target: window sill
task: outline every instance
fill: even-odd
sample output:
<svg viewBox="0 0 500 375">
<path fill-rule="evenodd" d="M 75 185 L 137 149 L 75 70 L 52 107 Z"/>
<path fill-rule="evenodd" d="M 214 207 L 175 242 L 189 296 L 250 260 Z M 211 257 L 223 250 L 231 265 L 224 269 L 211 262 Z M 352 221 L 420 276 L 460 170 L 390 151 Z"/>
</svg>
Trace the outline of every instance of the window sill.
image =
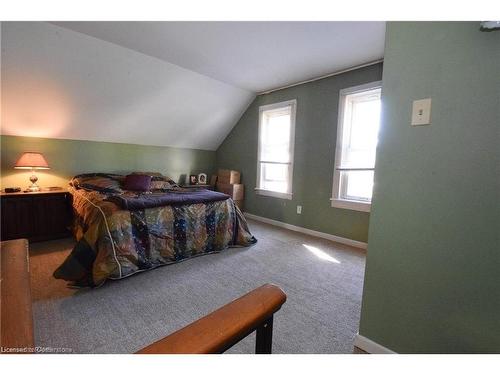
<svg viewBox="0 0 500 375">
<path fill-rule="evenodd" d="M 256 193 L 256 194 L 273 197 L 278 198 L 286 199 L 291 200 L 293 195 L 291 194 L 293 193 L 287 193 L 272 191 L 256 188 L 254 189 Z"/>
<path fill-rule="evenodd" d="M 364 202 L 341 199 L 333 198 L 331 200 L 331 207 L 346 209 L 359 211 L 366 212 L 370 212 L 371 210 L 371 202 Z"/>
</svg>

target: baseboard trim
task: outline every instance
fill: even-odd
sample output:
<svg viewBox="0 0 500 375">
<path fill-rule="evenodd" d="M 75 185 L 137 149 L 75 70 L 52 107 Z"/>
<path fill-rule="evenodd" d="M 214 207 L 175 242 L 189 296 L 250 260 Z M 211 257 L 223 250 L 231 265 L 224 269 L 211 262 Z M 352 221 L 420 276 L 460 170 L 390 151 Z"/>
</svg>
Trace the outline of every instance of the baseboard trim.
<svg viewBox="0 0 500 375">
<path fill-rule="evenodd" d="M 371 340 L 359 334 L 357 334 L 354 341 L 354 346 L 370 354 L 397 354 L 397 353 Z"/>
<path fill-rule="evenodd" d="M 297 226 L 279 221 L 259 216 L 245 212 L 244 216 L 251 219 L 273 225 L 294 231 L 329 240 L 351 246 L 365 250 L 367 249 L 367 243 L 346 238 L 330 234 L 309 229 Z"/>
</svg>

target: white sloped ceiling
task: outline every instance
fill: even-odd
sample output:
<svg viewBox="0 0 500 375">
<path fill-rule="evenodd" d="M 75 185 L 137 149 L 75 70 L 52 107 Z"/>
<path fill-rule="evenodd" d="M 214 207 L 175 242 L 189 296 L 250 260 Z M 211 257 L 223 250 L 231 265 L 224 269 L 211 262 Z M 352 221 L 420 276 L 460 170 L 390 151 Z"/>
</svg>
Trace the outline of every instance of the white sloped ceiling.
<svg viewBox="0 0 500 375">
<path fill-rule="evenodd" d="M 2 99 L 1 134 L 116 142 L 216 150 L 258 92 L 301 81 L 382 58 L 385 29 L 384 22 L 56 22 L 2 22 L 1 38 L 2 59 L 1 76 Z"/>
<path fill-rule="evenodd" d="M 290 22 L 192 22 L 56 22 L 55 24 L 130 48 L 253 92 L 261 92 L 321 76 L 383 58 L 385 27 L 385 22 Z"/>
<path fill-rule="evenodd" d="M 114 142 L 215 150 L 232 128 L 254 97 L 253 93 L 141 53 L 48 23 L 32 22 L 2 22 L 2 83 L 2 122 L 1 131 L 3 135 L 14 135 Z"/>
</svg>

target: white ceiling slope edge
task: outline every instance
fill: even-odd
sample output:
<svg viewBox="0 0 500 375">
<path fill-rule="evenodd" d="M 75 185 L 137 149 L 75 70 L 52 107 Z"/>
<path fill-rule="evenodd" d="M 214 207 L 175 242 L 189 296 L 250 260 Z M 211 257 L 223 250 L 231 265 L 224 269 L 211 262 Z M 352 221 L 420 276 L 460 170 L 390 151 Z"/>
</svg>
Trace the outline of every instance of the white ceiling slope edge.
<svg viewBox="0 0 500 375">
<path fill-rule="evenodd" d="M 318 77 L 383 58 L 385 31 L 385 22 L 56 22 L 58 25 L 144 53 L 249 91 L 262 92 Z"/>
<path fill-rule="evenodd" d="M 383 58 L 385 23 L 381 22 L 59 22 L 55 23 L 33 22 L 2 22 L 1 114 L 1 134 L 69 139 L 89 140 L 216 150 L 239 119 L 257 93 L 321 76 Z"/>
<path fill-rule="evenodd" d="M 67 139 L 88 140 L 178 147 L 209 150 L 216 150 L 254 98 L 256 94 L 181 67 L 129 49 L 48 23 L 38 22 L 3 22 L 1 36 L 2 59 L 1 74 L 1 134 Z"/>
</svg>

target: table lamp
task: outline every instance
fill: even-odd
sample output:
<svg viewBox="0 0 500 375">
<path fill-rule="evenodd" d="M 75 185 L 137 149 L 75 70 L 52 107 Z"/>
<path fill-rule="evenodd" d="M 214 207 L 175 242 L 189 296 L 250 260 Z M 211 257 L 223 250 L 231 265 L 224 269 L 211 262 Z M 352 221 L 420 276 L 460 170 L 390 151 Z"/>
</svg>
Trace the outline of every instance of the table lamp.
<svg viewBox="0 0 500 375">
<path fill-rule="evenodd" d="M 26 191 L 32 192 L 36 192 L 41 191 L 39 187 L 36 183 L 38 179 L 35 173 L 35 169 L 50 169 L 47 162 L 44 157 L 41 153 L 31 152 L 24 152 L 18 160 L 14 167 L 16 169 L 31 169 L 32 173 L 30 180 L 32 184 Z"/>
</svg>

